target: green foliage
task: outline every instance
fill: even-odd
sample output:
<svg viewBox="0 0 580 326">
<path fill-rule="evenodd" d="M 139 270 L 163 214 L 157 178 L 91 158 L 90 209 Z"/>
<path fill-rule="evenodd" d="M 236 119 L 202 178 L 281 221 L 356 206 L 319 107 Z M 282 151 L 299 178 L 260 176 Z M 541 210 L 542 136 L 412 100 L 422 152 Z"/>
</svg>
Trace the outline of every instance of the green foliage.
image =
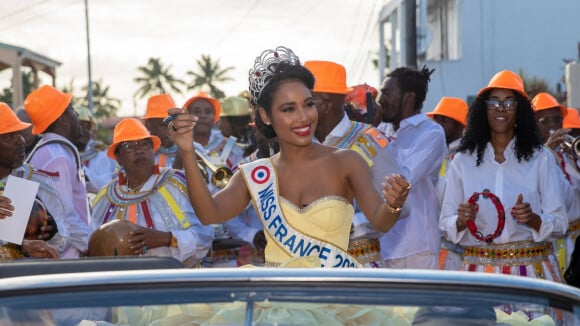
<svg viewBox="0 0 580 326">
<path fill-rule="evenodd" d="M 97 121 L 116 116 L 122 102 L 118 99 L 113 97 L 109 94 L 110 90 L 110 86 L 105 86 L 101 78 L 100 80 L 92 82 L 93 95 L 93 106 L 92 111 Z M 82 106 L 89 107 L 88 92 L 88 85 L 83 86 L 81 90 L 84 96 L 75 96 L 76 91 L 75 90 L 74 79 L 71 79 L 68 85 L 62 88 L 63 92 L 73 93 L 73 106 Z"/>
<path fill-rule="evenodd" d="M 192 80 L 188 85 L 188 90 L 195 89 L 209 93 L 213 97 L 217 99 L 224 99 L 225 93 L 216 85 L 224 82 L 233 81 L 233 78 L 229 77 L 227 74 L 231 72 L 234 68 L 233 66 L 222 68 L 219 63 L 219 60 L 213 61 L 210 55 L 202 55 L 201 58 L 196 61 L 197 65 L 197 71 L 188 71 L 187 74 L 192 76 Z"/>
<path fill-rule="evenodd" d="M 135 92 L 134 96 L 138 98 L 144 98 L 151 95 L 155 95 L 169 92 L 170 91 L 177 94 L 182 94 L 181 86 L 185 86 L 185 82 L 175 77 L 170 71 L 171 65 L 165 67 L 159 58 L 150 58 L 145 66 L 139 66 L 137 69 L 141 75 L 132 79 L 141 87 Z"/>
</svg>

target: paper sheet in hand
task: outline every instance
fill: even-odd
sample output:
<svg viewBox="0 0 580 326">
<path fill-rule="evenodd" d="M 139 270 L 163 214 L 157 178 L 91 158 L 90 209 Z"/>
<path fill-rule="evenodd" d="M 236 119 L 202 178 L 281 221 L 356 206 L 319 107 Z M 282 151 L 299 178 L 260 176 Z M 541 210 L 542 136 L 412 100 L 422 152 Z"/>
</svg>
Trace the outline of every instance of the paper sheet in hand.
<svg viewBox="0 0 580 326">
<path fill-rule="evenodd" d="M 13 215 L 4 219 L 0 219 L 0 240 L 3 240 L 20 245 L 22 244 L 25 231 L 39 186 L 39 183 L 25 179 L 12 176 L 9 176 L 7 180 L 3 195 L 4 196 L 10 198 L 11 204 L 14 208 Z"/>
</svg>

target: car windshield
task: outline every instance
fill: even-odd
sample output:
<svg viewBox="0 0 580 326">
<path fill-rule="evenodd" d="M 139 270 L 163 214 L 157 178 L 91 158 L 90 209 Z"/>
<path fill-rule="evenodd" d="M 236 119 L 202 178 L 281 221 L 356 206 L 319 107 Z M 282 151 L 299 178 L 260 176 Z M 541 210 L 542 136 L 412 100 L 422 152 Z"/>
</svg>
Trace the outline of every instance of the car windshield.
<svg viewBox="0 0 580 326">
<path fill-rule="evenodd" d="M 36 276 L 13 278 L 13 290 L 0 292 L 0 325 L 425 325 L 577 325 L 579 321 L 578 299 L 560 290 L 570 290 L 566 286 L 534 280 L 520 284 L 518 278 L 490 278 L 486 285 L 474 274 L 463 280 L 444 277 L 427 273 L 416 275 L 412 278 L 408 275 L 388 273 L 366 273 L 343 271 L 333 273 L 292 270 L 279 271 L 273 270 L 249 271 L 224 269 L 210 272 L 188 270 L 113 272 L 53 275 L 40 278 Z M 0 286 L 9 279 L 0 280 Z"/>
</svg>

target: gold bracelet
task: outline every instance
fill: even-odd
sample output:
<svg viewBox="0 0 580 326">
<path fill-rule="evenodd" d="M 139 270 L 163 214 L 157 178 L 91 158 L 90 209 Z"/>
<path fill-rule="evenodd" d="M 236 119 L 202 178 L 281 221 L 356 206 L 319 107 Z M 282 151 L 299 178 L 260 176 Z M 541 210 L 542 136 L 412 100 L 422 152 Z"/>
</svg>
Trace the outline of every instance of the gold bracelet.
<svg viewBox="0 0 580 326">
<path fill-rule="evenodd" d="M 392 213 L 400 213 L 401 211 L 401 207 L 395 208 L 391 207 L 388 203 L 389 202 L 385 202 L 385 205 L 388 210 Z"/>
</svg>

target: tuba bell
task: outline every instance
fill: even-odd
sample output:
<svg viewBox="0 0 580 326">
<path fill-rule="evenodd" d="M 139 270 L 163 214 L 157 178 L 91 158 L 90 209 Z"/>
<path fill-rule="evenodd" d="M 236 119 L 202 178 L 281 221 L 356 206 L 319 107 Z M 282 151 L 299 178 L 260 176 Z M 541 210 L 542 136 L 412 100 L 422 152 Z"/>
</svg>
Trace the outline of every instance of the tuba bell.
<svg viewBox="0 0 580 326">
<path fill-rule="evenodd" d="M 212 175 L 210 180 L 211 184 L 218 188 L 224 188 L 228 184 L 230 180 L 234 173 L 229 168 L 225 167 L 217 167 L 212 163 L 211 163 L 209 159 L 199 151 L 195 148 L 195 152 L 197 156 L 201 161 L 204 165 L 212 171 Z M 206 181 L 206 183 L 208 179 L 206 169 L 202 169 L 202 173 Z"/>
<path fill-rule="evenodd" d="M 580 136 L 575 138 L 572 136 L 568 134 L 565 135 L 565 140 L 563 141 L 561 145 L 561 149 L 575 159 L 576 159 L 580 158 Z"/>
</svg>

